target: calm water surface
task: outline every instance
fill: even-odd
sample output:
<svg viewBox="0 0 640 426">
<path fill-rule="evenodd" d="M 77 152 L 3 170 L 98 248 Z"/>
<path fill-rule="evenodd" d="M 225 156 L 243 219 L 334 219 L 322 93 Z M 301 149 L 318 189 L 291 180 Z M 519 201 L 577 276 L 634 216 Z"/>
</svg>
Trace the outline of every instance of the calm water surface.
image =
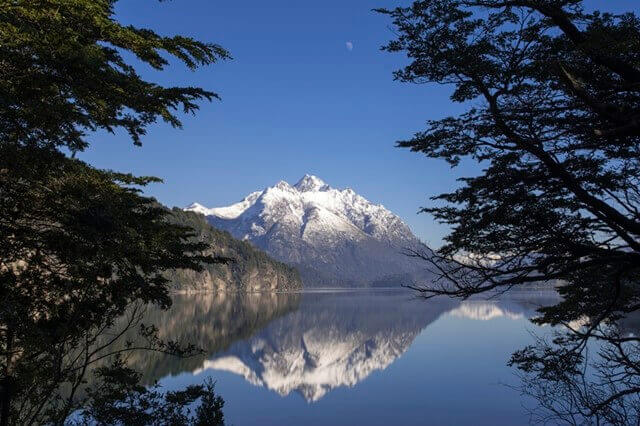
<svg viewBox="0 0 640 426">
<path fill-rule="evenodd" d="M 544 335 L 551 330 L 534 326 L 528 320 L 539 306 L 553 303 L 556 299 L 552 292 L 522 292 L 492 300 L 450 301 L 417 299 L 410 291 L 367 291 L 314 292 L 290 294 L 208 294 L 176 296 L 171 311 L 150 313 L 151 320 L 158 324 L 164 337 L 196 343 L 207 350 L 207 356 L 185 360 L 144 353 L 134 360 L 145 373 L 145 381 L 159 380 L 166 389 L 182 387 L 211 377 L 217 381 L 217 390 L 226 401 L 225 416 L 232 425 L 331 425 L 346 424 L 379 425 L 399 424 L 474 425 L 516 425 L 529 423 L 526 406 L 532 404 L 507 385 L 518 385 L 516 371 L 506 365 L 511 352 L 533 342 L 532 334 Z"/>
</svg>

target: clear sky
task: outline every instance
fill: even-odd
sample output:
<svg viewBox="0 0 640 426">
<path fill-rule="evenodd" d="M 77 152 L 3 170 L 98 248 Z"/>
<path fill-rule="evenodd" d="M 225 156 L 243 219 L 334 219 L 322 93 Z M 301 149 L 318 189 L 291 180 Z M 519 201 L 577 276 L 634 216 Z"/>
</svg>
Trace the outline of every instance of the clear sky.
<svg viewBox="0 0 640 426">
<path fill-rule="evenodd" d="M 332 186 L 339 188 L 350 187 L 371 201 L 382 204 L 405 220 L 420 239 L 437 248 L 447 230 L 427 215 L 416 215 L 419 208 L 430 203 L 428 197 L 452 189 L 458 176 L 477 174 L 479 167 L 470 163 L 452 170 L 446 163 L 394 147 L 395 140 L 407 138 L 424 127 L 424 121 L 460 112 L 462 107 L 449 101 L 450 88 L 436 85 L 413 85 L 394 82 L 391 73 L 407 61 L 402 55 L 380 52 L 380 46 L 393 37 L 388 18 L 370 11 L 376 7 L 392 7 L 410 2 L 403 0 L 338 0 L 312 1 L 289 0 L 253 1 L 174 0 L 166 2 L 142 1 L 120 1 L 116 15 L 122 23 L 151 28 L 164 35 L 182 34 L 223 45 L 235 59 L 193 72 L 176 63 L 160 74 L 146 67 L 138 68 L 143 76 L 163 84 L 200 86 L 218 93 L 223 101 L 203 104 L 199 114 L 184 117 L 182 130 L 159 124 L 151 126 L 141 148 L 134 147 L 124 134 L 93 136 L 94 145 L 79 157 L 98 167 L 161 177 L 166 183 L 151 186 L 145 191 L 166 205 L 183 207 L 195 201 L 210 207 L 227 205 L 239 200 L 249 193 L 284 180 L 293 184 L 306 173 L 315 174 Z M 612 5 L 629 10 L 639 8 L 637 0 L 602 1 L 594 0 L 589 3 Z"/>
</svg>

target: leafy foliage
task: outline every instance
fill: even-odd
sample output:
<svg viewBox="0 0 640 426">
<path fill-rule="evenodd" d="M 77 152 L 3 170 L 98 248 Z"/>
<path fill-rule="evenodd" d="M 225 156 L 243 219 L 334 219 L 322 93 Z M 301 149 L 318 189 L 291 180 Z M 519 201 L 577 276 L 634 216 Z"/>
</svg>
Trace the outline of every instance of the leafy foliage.
<svg viewBox="0 0 640 426">
<path fill-rule="evenodd" d="M 640 302 L 640 113 L 640 19 L 631 13 L 619 15 L 584 11 L 581 0 L 428 0 L 392 10 L 379 10 L 392 18 L 398 37 L 383 48 L 390 52 L 406 52 L 411 63 L 394 74 L 401 82 L 450 84 L 454 89 L 451 99 L 468 107 L 461 115 L 428 121 L 427 129 L 397 144 L 457 166 L 464 157 L 485 165 L 481 175 L 462 179 L 460 189 L 433 198 L 446 205 L 423 209 L 453 228 L 438 256 L 419 253 L 439 272 L 440 280 L 433 285 L 417 288 L 427 296 L 442 294 L 460 297 L 537 282 L 562 282 L 563 303 L 542 310 L 539 322 L 566 325 L 579 320 L 578 343 L 563 338 L 539 351 L 517 354 L 513 362 L 530 365 L 531 356 L 545 365 L 538 373 L 562 365 L 583 362 L 584 340 L 595 336 L 612 344 L 620 338 L 613 325 L 619 318 L 637 310 Z M 638 386 L 615 381 L 601 401 L 584 411 L 592 414 L 613 405 L 600 403 L 638 394 Z M 614 346 L 620 357 L 637 366 L 638 358 L 626 347 Z"/>
<path fill-rule="evenodd" d="M 0 296 L 4 302 L 0 308 L 0 334 L 2 354 L 5 358 L 3 379 L 11 378 L 12 399 L 21 401 L 20 408 L 11 414 L 13 423 L 32 423 L 51 416 L 64 418 L 75 404 L 74 391 L 82 384 L 87 367 L 110 352 L 107 345 L 98 344 L 99 335 L 112 327 L 115 320 L 136 304 L 153 303 L 163 307 L 170 306 L 168 279 L 163 275 L 167 269 L 178 268 L 202 270 L 202 265 L 217 260 L 201 253 L 208 247 L 205 243 L 188 241 L 194 232 L 187 227 L 168 223 L 166 210 L 150 199 L 140 196 L 132 184 L 142 185 L 154 179 L 100 171 L 51 150 L 36 157 L 28 149 L 4 146 L 0 153 L 1 186 L 0 207 Z M 150 343 L 146 348 L 186 356 L 193 352 L 194 348 L 182 349 L 153 339 L 153 330 L 145 330 Z M 73 389 L 63 402 L 59 387 L 66 382 Z M 136 324 L 132 317 L 128 327 Z"/>
<path fill-rule="evenodd" d="M 162 71 L 173 56 L 191 69 L 230 57 L 223 48 L 183 36 L 163 37 L 148 29 L 122 25 L 113 18 L 115 0 L 0 0 L 0 160 L 0 301 L 0 426 L 11 424 L 61 423 L 88 400 L 78 397 L 92 364 L 114 353 L 110 345 L 140 321 L 141 306 L 150 302 L 166 309 L 170 304 L 167 269 L 202 270 L 204 264 L 223 260 L 203 253 L 208 245 L 193 240 L 193 230 L 168 221 L 168 211 L 153 200 L 140 195 L 140 188 L 159 179 L 96 169 L 65 155 L 87 148 L 90 131 L 124 129 L 138 146 L 148 126 L 159 119 L 179 128 L 178 112 L 193 113 L 198 109 L 198 101 L 214 99 L 215 93 L 196 87 L 164 87 L 141 78 L 126 58 L 131 54 L 141 63 Z M 156 328 L 147 325 L 140 330 L 147 343 L 144 348 L 189 357 L 196 348 L 159 340 Z M 200 398 L 214 411 L 222 406 L 209 397 L 213 389 L 190 389 L 183 394 L 167 394 L 164 403 L 173 405 L 172 412 L 177 416 L 181 405 Z M 114 365 L 113 374 L 132 379 L 109 382 L 110 390 L 122 385 L 122 392 L 138 392 L 130 397 L 159 404 L 162 398 L 130 386 L 137 376 Z M 113 330 L 117 317 L 130 313 L 124 330 Z M 108 400 L 101 399 L 99 405 L 106 408 Z M 101 369 L 102 378 L 113 377 Z M 106 341 L 98 337 L 111 332 Z"/>
<path fill-rule="evenodd" d="M 218 45 L 200 42 L 185 36 L 163 37 L 149 29 L 122 25 L 113 18 L 115 0 L 0 0 L 0 67 L 3 77 L 0 86 L 0 140 L 16 144 L 67 148 L 73 151 L 82 150 L 87 146 L 86 133 L 99 129 L 111 131 L 121 127 L 128 132 L 135 144 L 139 145 L 148 125 L 160 118 L 175 127 L 181 126 L 175 111 L 180 109 L 188 114 L 198 110 L 197 100 L 217 98 L 215 93 L 196 87 L 164 87 L 142 79 L 131 64 L 126 61 L 123 52 L 131 52 L 139 61 L 161 71 L 168 65 L 167 55 L 175 57 L 192 69 L 229 58 L 229 53 Z"/>
<path fill-rule="evenodd" d="M 196 386 L 192 385 L 181 391 L 160 392 L 158 384 L 150 388 L 140 385 L 140 374 L 126 366 L 121 359 L 116 358 L 111 366 L 97 369 L 96 374 L 100 382 L 89 392 L 90 402 L 82 412 L 79 424 L 115 425 L 176 425 L 217 426 L 224 425 L 224 416 L 222 410 L 225 401 L 214 393 L 215 383 L 209 380 L 203 385 Z M 190 408 L 198 399 L 201 403 L 194 409 Z"/>
</svg>

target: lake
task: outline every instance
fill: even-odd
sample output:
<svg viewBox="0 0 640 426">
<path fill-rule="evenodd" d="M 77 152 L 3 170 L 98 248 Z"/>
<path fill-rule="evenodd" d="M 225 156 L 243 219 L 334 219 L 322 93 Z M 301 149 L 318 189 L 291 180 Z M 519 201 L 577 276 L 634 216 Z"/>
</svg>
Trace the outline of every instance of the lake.
<svg viewBox="0 0 640 426">
<path fill-rule="evenodd" d="M 543 335 L 551 332 L 548 327 L 537 327 L 529 321 L 537 307 L 558 301 L 555 293 L 542 291 L 519 292 L 489 300 L 424 300 L 407 290 L 345 290 L 292 293 L 237 294 L 233 293 L 177 295 L 169 312 L 149 312 L 149 319 L 159 326 L 162 337 L 194 343 L 206 350 L 206 356 L 182 359 L 147 353 L 139 354 L 131 360 L 142 371 L 146 382 L 159 381 L 165 389 L 182 388 L 210 377 L 217 381 L 216 390 L 225 400 L 225 418 L 232 425 L 272 425 L 295 424 L 311 425 L 344 424 L 380 425 L 398 424 L 407 425 L 430 424 L 516 425 L 529 423 L 528 407 L 534 405 L 513 389 L 519 382 L 515 369 L 507 366 L 511 352 L 533 342 L 532 334 Z"/>
</svg>

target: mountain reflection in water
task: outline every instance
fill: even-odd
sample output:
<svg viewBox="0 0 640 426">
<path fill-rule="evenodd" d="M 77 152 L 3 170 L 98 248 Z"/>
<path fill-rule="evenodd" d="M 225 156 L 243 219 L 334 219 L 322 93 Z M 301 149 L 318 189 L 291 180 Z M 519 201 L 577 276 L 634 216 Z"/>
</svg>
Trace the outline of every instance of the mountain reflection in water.
<svg viewBox="0 0 640 426">
<path fill-rule="evenodd" d="M 266 387 L 284 396 L 293 391 L 300 393 L 307 401 L 316 401 L 338 386 L 353 386 L 377 370 L 383 370 L 406 351 L 418 334 L 445 311 L 453 307 L 452 303 L 427 304 L 418 300 L 408 300 L 411 296 L 407 293 L 356 293 L 304 294 L 298 310 L 273 321 L 248 339 L 236 342 L 227 350 L 215 355 L 203 363 L 203 368 L 228 371 L 241 375 L 252 384 Z"/>
<path fill-rule="evenodd" d="M 552 293 L 529 293 L 493 300 L 473 300 L 461 302 L 447 299 L 425 301 L 416 297 L 409 291 L 377 291 L 290 293 L 267 293 L 245 294 L 231 293 L 184 295 L 176 296 L 171 311 L 150 311 L 148 321 L 158 325 L 163 338 L 194 343 L 206 351 L 206 357 L 183 359 L 141 352 L 133 363 L 145 371 L 145 379 L 149 382 L 171 375 L 187 372 L 196 375 L 209 371 L 216 378 L 216 372 L 226 372 L 243 377 L 249 384 L 266 388 L 282 396 L 297 392 L 308 402 L 316 402 L 338 387 L 353 387 L 376 371 L 385 370 L 408 350 L 418 335 L 444 315 L 476 321 L 487 321 L 498 318 L 523 320 L 534 315 L 537 307 L 552 303 L 556 296 Z M 510 354 L 505 352 L 499 358 L 506 359 Z"/>
</svg>

